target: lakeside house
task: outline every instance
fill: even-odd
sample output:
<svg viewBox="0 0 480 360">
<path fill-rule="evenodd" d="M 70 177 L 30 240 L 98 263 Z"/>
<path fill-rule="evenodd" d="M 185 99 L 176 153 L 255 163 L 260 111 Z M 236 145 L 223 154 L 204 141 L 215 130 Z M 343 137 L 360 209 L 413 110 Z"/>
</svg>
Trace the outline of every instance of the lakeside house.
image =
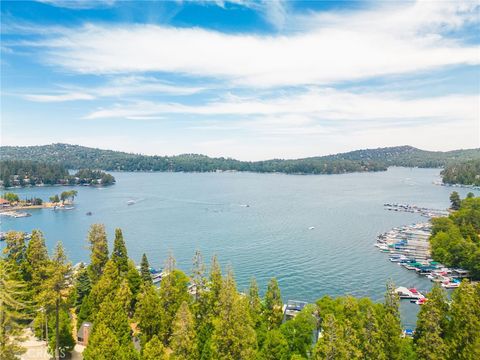
<svg viewBox="0 0 480 360">
<path fill-rule="evenodd" d="M 0 199 L 0 208 L 5 208 L 10 207 L 10 202 L 8 200 L 1 198 Z"/>
<path fill-rule="evenodd" d="M 80 344 L 87 347 L 90 334 L 92 327 L 92 323 L 88 322 L 83 322 L 77 334 L 77 340 L 78 344 Z"/>
</svg>

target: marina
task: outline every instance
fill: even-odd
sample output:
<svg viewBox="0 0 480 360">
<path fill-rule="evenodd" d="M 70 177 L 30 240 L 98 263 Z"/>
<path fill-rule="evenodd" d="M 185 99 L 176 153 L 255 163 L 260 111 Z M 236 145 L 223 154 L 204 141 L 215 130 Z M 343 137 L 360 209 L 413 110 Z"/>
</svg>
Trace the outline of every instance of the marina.
<svg viewBox="0 0 480 360">
<path fill-rule="evenodd" d="M 390 262 L 398 264 L 407 270 L 414 271 L 417 275 L 424 276 L 434 283 L 440 283 L 443 288 L 448 289 L 453 289 L 459 287 L 462 278 L 469 278 L 469 272 L 462 269 L 451 269 L 435 261 L 431 258 L 429 238 L 430 238 L 432 226 L 430 222 L 422 222 L 396 227 L 384 233 L 378 235 L 375 245 L 381 252 L 388 254 Z M 437 216 L 447 216 L 449 211 L 419 207 L 414 205 L 392 204 L 384 204 L 387 210 L 418 213 L 429 218 Z M 399 287 L 395 290 L 401 299 L 409 299 L 413 303 L 420 305 L 424 304 L 427 300 L 423 294 L 415 288 Z"/>
</svg>

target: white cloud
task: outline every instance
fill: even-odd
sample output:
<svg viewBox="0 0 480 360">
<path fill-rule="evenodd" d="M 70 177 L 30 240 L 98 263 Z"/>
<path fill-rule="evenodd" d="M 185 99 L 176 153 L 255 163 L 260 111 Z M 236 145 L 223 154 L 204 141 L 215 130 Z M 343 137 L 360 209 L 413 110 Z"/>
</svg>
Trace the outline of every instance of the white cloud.
<svg viewBox="0 0 480 360">
<path fill-rule="evenodd" d="M 68 92 L 70 93 L 47 94 L 31 94 L 23 95 L 23 97 L 30 101 L 39 102 L 62 102 L 66 101 L 89 100 L 93 100 L 95 97 L 87 93 L 75 92 Z"/>
<path fill-rule="evenodd" d="M 164 94 L 182 96 L 180 95 L 191 95 L 206 89 L 202 87 L 180 86 L 158 80 L 152 77 L 138 76 L 119 76 L 109 81 L 106 85 L 102 86 L 86 88 L 82 87 L 74 87 L 67 85 L 61 86 L 62 90 L 57 90 L 53 92 L 45 94 L 22 94 L 21 96 L 28 100 L 36 102 L 58 102 L 82 100 L 93 100 L 98 98 L 115 97 L 119 97 L 129 95 L 143 95 L 141 94 L 153 95 Z"/>
<path fill-rule="evenodd" d="M 451 95 L 427 98 L 405 99 L 394 94 L 382 93 L 357 94 L 333 89 L 319 89 L 313 88 L 300 94 L 279 97 L 262 100 L 246 99 L 242 101 L 240 97 L 195 106 L 176 103 L 160 103 L 145 101 L 134 102 L 130 104 L 119 104 L 109 108 L 99 109 L 86 116 L 87 119 L 116 118 L 126 118 L 134 116 L 147 116 L 173 114 L 186 114 L 200 116 L 256 116 L 271 117 L 282 116 L 283 120 L 292 119 L 294 124 L 296 118 L 304 121 L 306 116 L 311 119 L 335 121 L 362 121 L 383 120 L 387 122 L 393 120 L 429 119 L 433 121 L 458 120 L 473 120 L 478 121 L 480 96 L 476 95 Z"/>
<path fill-rule="evenodd" d="M 441 29 L 450 29 L 472 21 L 476 9 L 460 3 L 422 1 L 414 5 L 351 13 L 341 16 L 335 13 L 309 16 L 309 29 L 296 34 L 271 36 L 249 35 L 234 35 L 196 28 L 178 28 L 150 25 L 128 25 L 116 26 L 86 25 L 79 29 L 69 30 L 37 44 L 48 48 L 46 61 L 55 66 L 60 66 L 70 71 L 88 74 L 163 72 L 227 79 L 235 84 L 260 87 L 332 83 L 392 74 L 398 74 L 429 70 L 451 65 L 480 63 L 479 48 L 474 45 L 467 45 L 442 37 Z"/>
<path fill-rule="evenodd" d="M 114 0 L 37 0 L 35 1 L 58 7 L 67 8 L 76 10 L 80 10 L 96 8 L 101 8 L 110 7 L 114 5 L 116 1 Z"/>
</svg>

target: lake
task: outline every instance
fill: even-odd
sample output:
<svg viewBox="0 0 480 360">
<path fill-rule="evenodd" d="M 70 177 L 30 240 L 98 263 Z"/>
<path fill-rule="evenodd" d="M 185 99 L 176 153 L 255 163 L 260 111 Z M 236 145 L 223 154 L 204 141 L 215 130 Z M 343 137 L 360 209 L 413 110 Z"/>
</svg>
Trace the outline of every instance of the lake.
<svg viewBox="0 0 480 360">
<path fill-rule="evenodd" d="M 31 210 L 32 217 L 17 219 L 2 217 L 2 231 L 40 229 L 44 232 L 48 246 L 51 250 L 57 241 L 62 241 L 72 262 L 88 261 L 87 232 L 91 223 L 105 223 L 112 244 L 114 228 L 122 228 L 130 257 L 139 262 L 142 254 L 146 252 L 152 267 L 161 268 L 170 251 L 174 254 L 179 268 L 189 273 L 195 249 L 199 249 L 207 260 L 216 253 L 223 266 L 233 266 L 239 289 L 245 289 L 253 275 L 264 290 L 269 278 L 276 276 L 280 284 L 284 300 L 291 299 L 311 301 L 328 294 L 332 296 L 348 294 L 382 300 L 387 280 L 391 279 L 398 285 L 427 289 L 432 286 L 429 280 L 388 261 L 387 255 L 381 253 L 373 246 L 377 235 L 394 227 L 426 220 L 418 214 L 384 211 L 383 203 L 405 203 L 434 208 L 447 208 L 452 188 L 434 185 L 432 181 L 439 180 L 439 169 L 390 168 L 387 172 L 334 175 L 299 175 L 236 173 L 113 173 L 118 183 L 107 188 L 77 187 L 78 195 L 75 201 L 75 209 L 70 211 Z M 34 187 L 14 190 L 22 197 L 36 196 L 47 200 L 49 196 L 65 191 L 66 187 Z M 411 327 L 414 323 L 417 306 L 402 302 L 402 313 L 404 324 Z M 456 189 L 463 198 L 469 189 Z M 136 204 L 128 205 L 128 200 L 134 200 Z M 93 216 L 85 215 L 90 210 Z"/>
</svg>

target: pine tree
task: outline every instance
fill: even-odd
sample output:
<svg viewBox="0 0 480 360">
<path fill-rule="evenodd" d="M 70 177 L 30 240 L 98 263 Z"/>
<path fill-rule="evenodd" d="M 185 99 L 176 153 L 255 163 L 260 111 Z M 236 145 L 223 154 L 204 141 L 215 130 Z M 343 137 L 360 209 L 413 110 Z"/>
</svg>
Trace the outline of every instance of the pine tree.
<svg viewBox="0 0 480 360">
<path fill-rule="evenodd" d="M 201 296 L 203 296 L 206 288 L 207 281 L 205 277 L 205 265 L 203 261 L 203 257 L 200 251 L 197 249 L 193 258 L 193 266 L 191 279 L 195 290 L 195 302 L 199 302 Z"/>
<path fill-rule="evenodd" d="M 138 271 L 133 261 L 129 259 L 128 264 L 128 270 L 126 276 L 130 290 L 132 294 L 131 312 L 132 311 L 135 304 L 137 295 L 140 291 L 143 281 L 141 275 Z"/>
<path fill-rule="evenodd" d="M 347 341 L 344 336 L 344 328 L 337 321 L 333 314 L 327 314 L 322 322 L 322 330 L 321 335 L 315 347 L 313 359 L 318 360 L 326 360 L 349 359 L 348 348 Z"/>
<path fill-rule="evenodd" d="M 269 330 L 277 328 L 281 325 L 283 318 L 283 313 L 282 309 L 283 305 L 281 297 L 280 289 L 277 281 L 274 277 L 268 282 L 267 290 L 265 296 L 265 307 L 264 314 L 267 324 Z"/>
<path fill-rule="evenodd" d="M 75 301 L 74 299 L 75 310 L 77 314 L 80 312 L 81 306 L 84 300 L 89 294 L 91 290 L 91 283 L 87 268 L 82 262 L 77 271 L 75 278 Z"/>
<path fill-rule="evenodd" d="M 141 277 L 145 285 L 151 285 L 152 283 L 152 279 L 150 271 L 150 266 L 146 255 L 145 252 L 142 256 L 140 269 L 141 271 Z"/>
<path fill-rule="evenodd" d="M 65 308 L 60 308 L 59 315 L 59 323 L 58 327 L 59 331 L 58 340 L 58 349 L 60 358 L 64 358 L 66 355 L 72 351 L 75 345 L 75 341 L 72 335 L 71 319 L 68 312 Z M 49 335 L 48 344 L 50 353 L 55 353 L 56 337 L 56 318 L 52 316 L 48 321 L 49 331 Z"/>
<path fill-rule="evenodd" d="M 97 324 L 92 332 L 87 346 L 83 353 L 83 360 L 105 360 L 120 359 L 120 346 L 118 341 L 115 335 L 105 324 L 101 323 Z"/>
<path fill-rule="evenodd" d="M 174 320 L 172 337 L 170 343 L 173 354 L 173 359 L 178 360 L 194 360 L 198 359 L 198 355 L 196 337 L 193 317 L 186 302 L 183 302 L 178 311 Z"/>
<path fill-rule="evenodd" d="M 249 308 L 251 317 L 257 327 L 258 323 L 262 320 L 260 319 L 262 308 L 261 300 L 260 298 L 258 285 L 255 279 L 256 278 L 252 278 L 250 282 L 249 290 L 248 295 Z"/>
<path fill-rule="evenodd" d="M 91 349 L 92 353 L 98 354 L 96 347 L 103 347 L 104 341 L 97 338 L 97 332 L 101 331 L 105 333 L 106 328 L 116 340 L 117 349 L 117 356 L 113 359 L 138 359 L 138 354 L 134 347 L 131 335 L 131 330 L 127 310 L 130 305 L 131 299 L 131 295 L 127 280 L 123 281 L 112 299 L 107 298 L 101 305 L 92 330 L 91 339 L 86 349 Z"/>
<path fill-rule="evenodd" d="M 93 286 L 91 291 L 87 298 L 83 301 L 79 316 L 83 321 L 88 320 L 93 323 L 100 307 L 100 305 L 108 299 L 112 299 L 120 285 L 120 279 L 117 267 L 113 260 L 109 260 L 105 266 L 104 273 L 95 285 Z"/>
<path fill-rule="evenodd" d="M 28 304 L 22 302 L 25 297 L 26 285 L 23 280 L 19 280 L 20 276 L 17 269 L 2 258 L 0 258 L 0 358 L 8 360 L 13 359 L 17 359 L 17 355 L 21 354 L 26 351 L 19 345 L 19 341 L 22 340 L 22 327 L 20 322 L 26 317 L 22 313 L 28 308 Z"/>
<path fill-rule="evenodd" d="M 458 192 L 454 191 L 455 192 L 452 192 L 450 196 L 451 208 L 453 210 L 459 210 L 461 206 L 461 200 L 459 195 Z"/>
<path fill-rule="evenodd" d="M 167 345 L 172 333 L 172 325 L 176 314 L 180 306 L 183 302 L 190 302 L 190 296 L 188 292 L 188 285 L 189 279 L 181 270 L 174 269 L 165 276 L 162 280 L 159 292 L 161 302 L 162 312 L 161 325 L 162 323 L 161 338 L 166 345 Z"/>
<path fill-rule="evenodd" d="M 387 360 L 384 351 L 383 346 L 383 342 L 379 319 L 378 311 L 376 311 L 372 303 L 364 310 L 365 318 L 363 321 L 363 327 L 360 332 L 360 337 L 361 348 L 362 354 L 364 359 L 368 359 Z"/>
<path fill-rule="evenodd" d="M 26 276 L 25 262 L 26 252 L 25 233 L 13 231 L 9 231 L 6 235 L 5 240 L 5 246 L 3 249 L 3 254 L 5 255 L 5 259 L 13 266 L 17 269 L 12 270 L 16 272 L 24 280 Z"/>
<path fill-rule="evenodd" d="M 102 224 L 92 224 L 88 236 L 88 241 L 90 244 L 90 263 L 88 267 L 88 271 L 92 284 L 95 284 L 103 273 L 104 268 L 109 258 L 107 235 L 106 236 L 105 226 Z"/>
<path fill-rule="evenodd" d="M 401 350 L 401 332 L 402 334 L 399 311 L 399 298 L 395 291 L 395 285 L 390 281 L 387 285 L 387 290 L 385 295 L 384 314 L 382 318 L 381 326 L 383 337 L 384 352 L 387 358 L 393 360 L 399 359 Z"/>
<path fill-rule="evenodd" d="M 42 290 L 39 296 L 47 311 L 53 308 L 55 316 L 55 337 L 53 346 L 55 359 L 60 357 L 60 315 L 61 307 L 65 306 L 65 302 L 69 297 L 69 293 L 71 289 L 71 264 L 67 260 L 64 249 L 60 242 L 57 244 L 52 258 L 47 269 L 48 277 L 46 281 L 42 285 Z"/>
<path fill-rule="evenodd" d="M 146 343 L 143 349 L 141 360 L 169 360 L 169 357 L 166 352 L 165 348 L 163 344 L 156 335 L 152 337 L 152 339 L 147 343 Z"/>
<path fill-rule="evenodd" d="M 211 260 L 209 281 L 208 284 L 209 288 L 209 292 L 210 302 L 209 300 L 210 312 L 216 315 L 218 307 L 217 307 L 219 296 L 221 290 L 222 284 L 222 273 L 220 265 L 216 256 L 214 255 Z"/>
<path fill-rule="evenodd" d="M 282 333 L 278 329 L 267 331 L 263 345 L 259 355 L 259 359 L 264 360 L 290 360 L 290 355 L 289 346 L 287 341 Z"/>
<path fill-rule="evenodd" d="M 120 274 L 126 274 L 128 270 L 128 256 L 126 247 L 121 229 L 115 229 L 115 235 L 114 246 L 112 254 L 112 259 L 116 265 L 118 270 Z"/>
<path fill-rule="evenodd" d="M 480 284 L 475 285 L 471 284 L 464 280 L 459 288 L 455 290 L 452 296 L 452 300 L 450 312 L 451 324 L 448 334 L 448 343 L 450 359 L 461 360 L 471 360 L 480 358 Z"/>
<path fill-rule="evenodd" d="M 94 328 L 98 323 L 102 323 L 108 327 L 115 335 L 121 346 L 127 346 L 132 344 L 131 333 L 127 311 L 130 305 L 131 295 L 127 282 L 124 280 L 115 294 L 113 299 L 108 299 L 102 303 L 94 324 Z"/>
<path fill-rule="evenodd" d="M 147 285 L 142 288 L 141 294 L 139 294 L 135 312 L 135 318 L 138 324 L 138 327 L 141 332 L 141 341 L 143 345 L 147 343 L 160 333 L 162 324 L 162 319 L 163 310 L 161 301 L 156 289 L 153 285 L 147 286 Z"/>
<path fill-rule="evenodd" d="M 446 294 L 438 284 L 437 284 L 427 296 L 428 300 L 421 308 L 417 320 L 417 326 L 415 336 L 416 349 L 419 360 L 438 360 L 446 358 L 447 348 L 444 339 L 445 332 L 448 324 L 447 322 L 448 306 Z"/>
<path fill-rule="evenodd" d="M 222 285 L 219 297 L 219 316 L 213 321 L 214 327 L 211 339 L 212 358 L 220 360 L 235 359 L 240 359 L 247 360 L 255 358 L 256 346 L 256 337 L 252 322 L 249 315 L 248 304 L 247 299 L 238 294 L 232 272 L 229 271 Z"/>
<path fill-rule="evenodd" d="M 32 233 L 31 238 L 26 249 L 25 257 L 26 265 L 26 281 L 30 282 L 31 286 L 34 291 L 39 288 L 39 284 L 46 279 L 46 268 L 48 264 L 49 259 L 48 252 L 43 235 L 40 230 L 33 230 Z"/>
</svg>

